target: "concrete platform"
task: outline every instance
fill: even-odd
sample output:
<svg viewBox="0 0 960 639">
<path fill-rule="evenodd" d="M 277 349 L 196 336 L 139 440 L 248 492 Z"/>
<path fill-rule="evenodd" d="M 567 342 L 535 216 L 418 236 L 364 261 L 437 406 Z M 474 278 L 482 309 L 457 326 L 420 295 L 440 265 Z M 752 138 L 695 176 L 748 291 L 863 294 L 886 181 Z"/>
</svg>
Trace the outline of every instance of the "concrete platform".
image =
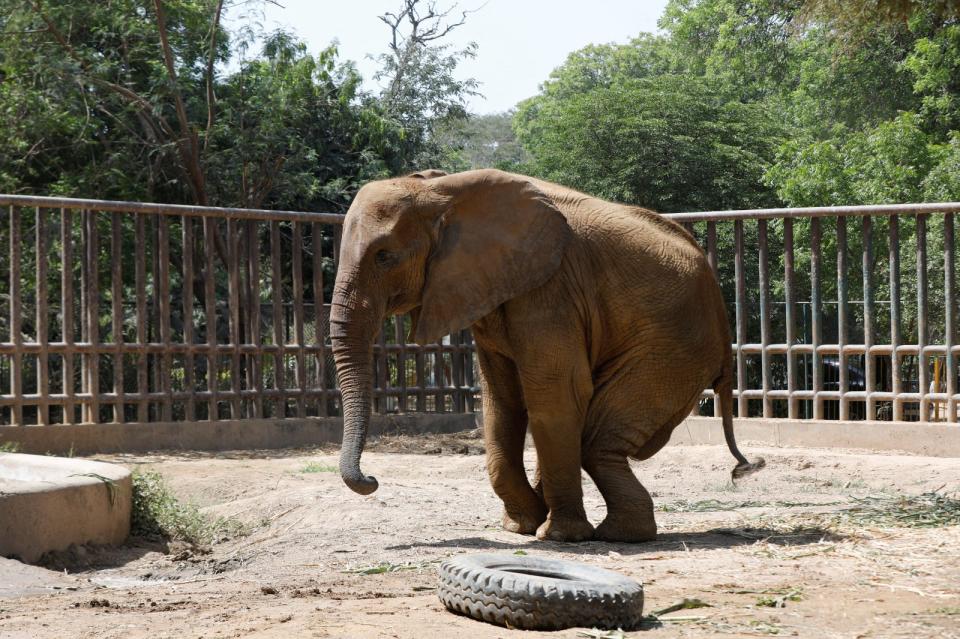
<svg viewBox="0 0 960 639">
<path fill-rule="evenodd" d="M 0 557 L 12 557 L 28 563 L 37 561 L 45 552 L 66 549 L 72 544 L 120 544 L 128 537 L 130 525 L 132 489 L 130 471 L 118 465 L 77 459 L 0 452 Z"/>
</svg>

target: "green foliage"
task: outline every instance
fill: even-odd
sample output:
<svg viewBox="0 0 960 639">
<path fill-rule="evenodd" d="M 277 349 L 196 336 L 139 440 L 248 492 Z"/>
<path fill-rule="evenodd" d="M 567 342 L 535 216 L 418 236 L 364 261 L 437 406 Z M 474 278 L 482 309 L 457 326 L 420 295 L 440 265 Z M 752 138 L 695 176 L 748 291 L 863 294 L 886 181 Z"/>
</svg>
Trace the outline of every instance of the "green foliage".
<svg viewBox="0 0 960 639">
<path fill-rule="evenodd" d="M 300 472 L 308 474 L 313 473 L 334 473 L 339 472 L 338 468 L 335 466 L 317 463 L 318 462 L 309 462 L 301 468 Z"/>
<path fill-rule="evenodd" d="M 468 120 L 454 122 L 440 128 L 435 133 L 435 139 L 440 146 L 446 149 L 447 156 L 444 161 L 443 168 L 452 171 L 491 167 L 503 170 L 522 173 L 527 172 L 530 156 L 519 142 L 512 127 L 513 112 L 471 116 Z"/>
<path fill-rule="evenodd" d="M 948 143 L 936 146 L 932 151 L 933 159 L 933 166 L 924 180 L 923 187 L 924 191 L 923 195 L 924 201 L 960 201 L 960 131 L 950 131 Z"/>
<path fill-rule="evenodd" d="M 282 31 L 266 38 L 262 57 L 242 61 L 238 72 L 225 78 L 219 94 L 219 118 L 210 133 L 208 173 L 216 177 L 210 184 L 211 195 L 223 205 L 311 210 L 345 210 L 355 190 L 364 182 L 385 176 L 400 167 L 390 164 L 390 135 L 395 135 L 375 106 L 360 103 L 359 78 L 352 66 L 337 63 L 337 50 L 332 46 L 313 56 L 307 53 L 305 45 Z"/>
<path fill-rule="evenodd" d="M 788 589 L 787 592 L 772 596 L 764 596 L 757 599 L 756 606 L 763 607 L 782 608 L 786 607 L 787 602 L 795 602 L 803 600 L 802 588 Z"/>
<path fill-rule="evenodd" d="M 158 472 L 136 470 L 132 475 L 132 497 L 131 534 L 135 536 L 156 537 L 183 541 L 194 544 L 207 544 L 226 538 L 239 536 L 249 533 L 248 528 L 236 520 L 225 518 L 211 519 L 200 511 L 196 505 L 188 503 L 184 504 L 175 496 L 162 476 Z"/>
<path fill-rule="evenodd" d="M 960 106 L 957 101 L 960 88 L 960 25 L 951 24 L 932 31 L 929 35 L 917 39 L 910 54 L 902 61 L 903 68 L 910 73 L 914 81 L 912 89 L 921 100 L 920 110 L 929 126 L 941 133 L 957 128 L 960 124 Z"/>
<path fill-rule="evenodd" d="M 514 123 L 520 141 L 532 156 L 531 172 L 603 196 L 641 204 L 665 211 L 732 208 L 778 204 L 804 206 L 954 199 L 958 190 L 956 174 L 960 118 L 960 26 L 951 22 L 949 7 L 939 2 L 861 2 L 840 26 L 837 12 L 842 3 L 793 0 L 670 0 L 661 19 L 662 36 L 642 36 L 625 45 L 593 45 L 571 54 L 543 85 L 539 94 L 521 104 Z"/>
<path fill-rule="evenodd" d="M 834 27 L 848 32 L 872 28 L 878 24 L 882 25 L 903 23 L 916 16 L 918 10 L 941 22 L 960 18 L 960 5 L 954 0 L 805 0 L 802 15 L 808 20 L 823 20 L 828 22 Z"/>
<path fill-rule="evenodd" d="M 778 185 L 778 195 L 790 206 L 911 202 L 923 201 L 925 194 L 925 181 L 943 153 L 939 151 L 932 138 L 921 129 L 919 116 L 906 112 L 869 130 L 853 133 L 840 130 L 834 139 L 814 142 L 806 145 L 790 142 L 781 147 L 778 162 L 767 174 L 768 183 Z"/>
<path fill-rule="evenodd" d="M 669 34 L 670 49 L 677 68 L 698 75 L 703 75 L 721 80 L 744 99 L 754 99 L 776 92 L 789 76 L 792 69 L 791 44 L 792 23 L 799 4 L 798 0 L 670 0 L 658 25 Z"/>
<path fill-rule="evenodd" d="M 936 528 L 960 525 L 960 499 L 952 495 L 946 495 L 936 491 L 915 495 L 873 495 L 855 499 L 855 505 L 840 512 L 835 518 L 840 525 L 851 524 L 858 526 L 871 525 L 894 528 Z"/>
<path fill-rule="evenodd" d="M 778 135 L 775 125 L 760 105 L 726 101 L 714 82 L 687 75 L 666 75 L 651 78 L 625 79 L 556 101 L 547 93 L 522 104 L 516 122 L 519 139 L 532 154 L 537 172 L 542 176 L 600 196 L 665 211 L 699 210 L 709 208 L 739 208 L 772 204 L 772 191 L 760 181 L 775 152 Z"/>
<path fill-rule="evenodd" d="M 645 78 L 661 76 L 674 71 L 669 44 L 665 38 L 649 34 L 642 34 L 627 45 L 605 44 L 587 46 L 568 55 L 564 65 L 552 72 L 542 88 L 542 93 L 556 102 L 600 88 L 607 88 L 624 78 Z"/>
<path fill-rule="evenodd" d="M 335 46 L 311 55 L 304 44 L 286 32 L 265 33 L 248 24 L 229 34 L 223 26 L 224 14 L 251 9 L 212 0 L 181 0 L 174 3 L 133 0 L 105 3 L 49 3 L 0 0 L 0 129 L 0 191 L 208 205 L 291 208 L 305 210 L 344 210 L 361 183 L 406 171 L 423 163 L 440 166 L 448 154 L 436 141 L 435 129 L 466 118 L 465 99 L 474 92 L 476 82 L 456 78 L 457 65 L 475 50 L 451 51 L 436 37 L 401 36 L 399 55 L 383 55 L 380 74 L 388 87 L 380 97 L 362 91 L 357 69 L 340 61 Z"/>
</svg>

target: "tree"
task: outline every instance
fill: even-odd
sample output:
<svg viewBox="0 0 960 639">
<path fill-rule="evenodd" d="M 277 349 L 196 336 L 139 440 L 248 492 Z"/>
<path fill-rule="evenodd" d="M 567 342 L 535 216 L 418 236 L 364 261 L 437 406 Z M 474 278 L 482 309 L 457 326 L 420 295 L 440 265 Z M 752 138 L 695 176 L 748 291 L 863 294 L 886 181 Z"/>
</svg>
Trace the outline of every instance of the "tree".
<svg viewBox="0 0 960 639">
<path fill-rule="evenodd" d="M 547 94 L 522 103 L 516 122 L 518 137 L 531 154 L 538 175 L 602 197 L 637 204 L 665 212 L 760 206 L 774 202 L 773 193 L 760 179 L 773 157 L 779 137 L 770 116 L 759 106 L 726 101 L 713 82 L 685 75 L 667 75 L 642 79 L 622 79 L 607 87 L 598 88 L 555 102 Z"/>
<path fill-rule="evenodd" d="M 753 100 L 775 93 L 791 74 L 791 37 L 794 20 L 801 0 L 670 0 L 658 25 L 668 34 L 671 56 L 675 69 L 720 80 L 741 99 Z"/>
<path fill-rule="evenodd" d="M 491 167 L 503 170 L 522 173 L 529 170 L 530 156 L 517 139 L 512 127 L 514 112 L 470 116 L 469 120 L 453 122 L 450 126 L 438 128 L 435 134 L 436 143 L 447 149 L 446 169 L 455 171 Z"/>
<path fill-rule="evenodd" d="M 25 3 L 3 0 L 0 14 L 4 15 L 3 30 L 11 35 L 0 44 L 0 56 L 7 80 L 18 88 L 5 94 L 7 114 L 23 112 L 21 100 L 44 108 L 34 116 L 39 124 L 53 124 L 53 113 L 67 121 L 58 128 L 70 127 L 75 148 L 50 148 L 45 128 L 24 130 L 38 159 L 66 151 L 64 163 L 75 162 L 79 166 L 58 178 L 20 162 L 27 175 L 44 176 L 64 192 L 86 187 L 111 198 L 143 194 L 137 185 L 146 185 L 146 191 L 162 194 L 158 199 L 207 203 L 206 186 L 202 168 L 202 137 L 215 117 L 214 104 L 201 96 L 212 95 L 214 67 L 227 58 L 228 42 L 220 24 L 222 2 L 191 0 L 167 6 L 157 0 L 149 3 L 132 0 L 109 3 L 72 3 L 47 5 L 38 0 Z M 204 115 L 192 119 L 189 113 L 200 107 Z"/>
<path fill-rule="evenodd" d="M 399 11 L 385 13 L 380 18 L 390 29 L 389 51 L 379 57 L 381 68 L 375 78 L 383 83 L 380 101 L 385 114 L 402 132 L 400 141 L 405 169 L 444 165 L 446 151 L 436 140 L 436 132 L 464 123 L 468 118 L 466 100 L 477 93 L 477 82 L 473 79 L 459 80 L 454 73 L 462 60 L 474 57 L 477 47 L 473 42 L 462 50 L 455 50 L 440 41 L 465 22 L 469 11 L 460 11 L 458 18 L 451 18 L 457 8 L 455 4 L 446 9 L 439 9 L 433 0 L 403 0 Z"/>
<path fill-rule="evenodd" d="M 878 24 L 887 25 L 907 22 L 921 11 L 942 24 L 960 18 L 960 4 L 952 0 L 804 0 L 802 15 L 806 21 L 822 20 L 838 28 L 848 32 L 875 28 Z"/>
<path fill-rule="evenodd" d="M 275 206 L 313 210 L 345 210 L 354 192 L 366 181 L 400 173 L 420 164 L 441 164 L 448 151 L 435 138 L 435 130 L 465 120 L 465 101 L 476 82 L 456 80 L 453 70 L 466 52 L 448 52 L 441 39 L 464 21 L 447 21 L 453 9 L 438 11 L 433 3 L 407 0 L 400 12 L 383 17 L 392 26 L 391 54 L 384 56 L 381 78 L 388 81 L 381 96 L 364 93 L 354 65 L 341 63 L 333 46 L 311 56 L 303 43 L 285 32 L 265 34 L 245 25 L 238 33 L 227 33 L 222 26 L 223 13 L 232 7 L 219 0 L 185 0 L 175 3 L 154 0 L 56 4 L 0 0 L 0 26 L 7 35 L 0 42 L 0 123 L 8 134 L 0 142 L 0 187 L 7 191 L 233 206 Z"/>
<path fill-rule="evenodd" d="M 261 56 L 240 61 L 239 69 L 219 83 L 219 119 L 210 132 L 206 169 L 216 178 L 211 189 L 218 202 L 228 206 L 345 211 L 357 188 L 368 180 L 384 177 L 401 169 L 402 162 L 396 160 L 399 131 L 389 125 L 377 103 L 360 93 L 360 78 L 352 65 L 338 64 L 336 47 L 328 47 L 315 56 L 308 54 L 305 45 L 283 31 L 266 36 Z"/>
</svg>

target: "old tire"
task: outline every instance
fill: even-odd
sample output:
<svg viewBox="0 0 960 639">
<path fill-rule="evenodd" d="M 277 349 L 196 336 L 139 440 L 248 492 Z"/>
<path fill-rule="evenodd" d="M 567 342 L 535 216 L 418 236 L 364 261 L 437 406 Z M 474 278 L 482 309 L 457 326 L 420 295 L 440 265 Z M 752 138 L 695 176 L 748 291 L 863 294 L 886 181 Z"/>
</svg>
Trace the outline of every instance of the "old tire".
<svg viewBox="0 0 960 639">
<path fill-rule="evenodd" d="M 630 630 L 638 627 L 642 619 L 643 589 L 641 584 L 615 572 L 575 562 L 502 554 L 476 554 L 455 557 L 442 563 L 439 569 L 440 582 L 438 594 L 445 606 L 452 611 L 491 623 L 513 628 L 555 630 L 573 627 L 589 627 Z"/>
</svg>

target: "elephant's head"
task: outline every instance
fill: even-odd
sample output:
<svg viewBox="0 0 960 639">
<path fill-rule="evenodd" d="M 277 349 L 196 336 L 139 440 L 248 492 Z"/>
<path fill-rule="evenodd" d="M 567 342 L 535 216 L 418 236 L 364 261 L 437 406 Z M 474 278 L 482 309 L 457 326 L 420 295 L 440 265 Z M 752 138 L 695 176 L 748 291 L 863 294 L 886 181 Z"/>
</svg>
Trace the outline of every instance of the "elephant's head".
<svg viewBox="0 0 960 639">
<path fill-rule="evenodd" d="M 571 232 L 562 214 L 544 194 L 525 178 L 500 171 L 479 170 L 450 175 L 435 171 L 367 184 L 359 191 L 345 218 L 331 314 L 331 336 L 341 392 L 344 428 L 339 470 L 345 483 L 356 492 L 367 495 L 377 489 L 377 479 L 362 474 L 359 465 L 369 422 L 372 391 L 372 346 L 386 315 L 411 312 L 413 340 L 423 345 L 472 324 L 509 299 L 544 284 L 559 266 Z"/>
</svg>

